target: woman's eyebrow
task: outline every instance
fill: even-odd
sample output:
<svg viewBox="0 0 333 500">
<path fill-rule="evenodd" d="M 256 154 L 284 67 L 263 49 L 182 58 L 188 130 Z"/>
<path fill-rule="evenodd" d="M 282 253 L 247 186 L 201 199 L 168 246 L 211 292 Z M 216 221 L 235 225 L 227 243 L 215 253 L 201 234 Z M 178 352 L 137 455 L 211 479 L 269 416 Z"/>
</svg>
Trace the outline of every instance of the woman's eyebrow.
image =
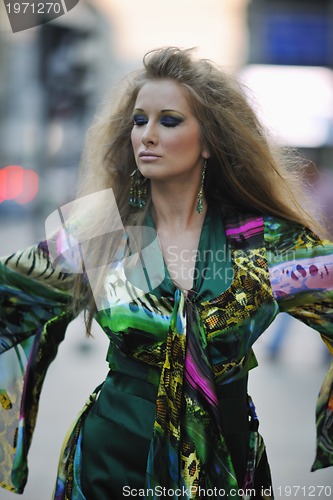
<svg viewBox="0 0 333 500">
<path fill-rule="evenodd" d="M 162 114 L 166 114 L 167 113 L 172 114 L 179 115 L 185 118 L 185 115 L 179 111 L 172 109 L 163 109 L 159 112 Z M 145 111 L 141 108 L 135 108 L 133 111 L 133 113 L 138 113 L 136 112 L 145 113 Z"/>
<path fill-rule="evenodd" d="M 180 115 L 184 117 L 185 117 L 185 115 L 179 111 L 172 109 L 165 109 L 161 110 L 161 113 L 168 113 Z"/>
</svg>

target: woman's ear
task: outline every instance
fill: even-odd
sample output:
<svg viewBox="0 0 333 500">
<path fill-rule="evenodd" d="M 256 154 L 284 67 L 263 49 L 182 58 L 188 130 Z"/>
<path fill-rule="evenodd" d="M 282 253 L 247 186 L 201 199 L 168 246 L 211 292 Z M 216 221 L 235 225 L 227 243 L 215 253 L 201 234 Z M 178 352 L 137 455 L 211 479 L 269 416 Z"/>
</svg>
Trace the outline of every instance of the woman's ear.
<svg viewBox="0 0 333 500">
<path fill-rule="evenodd" d="M 210 156 L 210 154 L 207 148 L 205 147 L 204 147 L 201 154 L 202 158 L 206 159 L 207 160 Z"/>
</svg>

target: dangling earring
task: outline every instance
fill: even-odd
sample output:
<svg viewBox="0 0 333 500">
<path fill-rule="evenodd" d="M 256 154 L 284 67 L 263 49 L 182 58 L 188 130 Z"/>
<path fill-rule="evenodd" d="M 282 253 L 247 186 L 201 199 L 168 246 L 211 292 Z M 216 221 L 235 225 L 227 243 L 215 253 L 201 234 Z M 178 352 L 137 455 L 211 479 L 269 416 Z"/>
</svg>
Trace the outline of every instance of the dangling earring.
<svg viewBox="0 0 333 500">
<path fill-rule="evenodd" d="M 197 213 L 201 214 L 203 209 L 203 191 L 205 175 L 207 164 L 207 160 L 204 160 L 204 163 L 202 173 L 200 189 L 197 198 L 197 205 L 196 209 Z"/>
<path fill-rule="evenodd" d="M 146 183 L 147 179 L 143 177 L 138 169 L 135 169 L 130 176 L 131 178 L 130 190 L 129 205 L 134 208 L 142 208 L 146 205 L 147 199 L 147 188 Z"/>
</svg>

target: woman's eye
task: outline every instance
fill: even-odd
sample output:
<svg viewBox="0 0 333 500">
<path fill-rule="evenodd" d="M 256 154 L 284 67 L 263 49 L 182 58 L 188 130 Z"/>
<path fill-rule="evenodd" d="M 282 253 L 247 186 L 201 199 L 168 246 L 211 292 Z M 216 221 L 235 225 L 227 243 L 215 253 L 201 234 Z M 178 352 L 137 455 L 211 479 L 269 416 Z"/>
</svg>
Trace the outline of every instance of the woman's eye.
<svg viewBox="0 0 333 500">
<path fill-rule="evenodd" d="M 147 124 L 148 121 L 146 117 L 139 115 L 137 115 L 133 117 L 134 125 L 141 126 Z"/>
<path fill-rule="evenodd" d="M 175 127 L 180 124 L 183 120 L 181 118 L 170 116 L 163 116 L 160 121 L 163 126 L 168 127 Z"/>
</svg>

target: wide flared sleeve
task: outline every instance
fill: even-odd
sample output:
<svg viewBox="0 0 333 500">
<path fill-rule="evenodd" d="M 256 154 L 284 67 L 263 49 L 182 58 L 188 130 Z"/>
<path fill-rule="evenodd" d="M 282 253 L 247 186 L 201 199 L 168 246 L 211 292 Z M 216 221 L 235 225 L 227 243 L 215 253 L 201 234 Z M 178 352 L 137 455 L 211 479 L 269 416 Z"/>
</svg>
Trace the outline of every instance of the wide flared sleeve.
<svg viewBox="0 0 333 500">
<path fill-rule="evenodd" d="M 333 243 L 321 239 L 310 230 L 298 224 L 293 224 L 273 218 L 268 218 L 265 223 L 265 233 L 272 289 L 281 311 L 287 312 L 307 325 L 318 331 L 329 350 L 333 355 Z M 332 362 L 319 392 L 316 411 L 317 437 L 317 444 L 316 457 L 311 470 L 315 470 L 333 465 L 333 364 Z"/>
<path fill-rule="evenodd" d="M 61 264 L 58 268 L 52 264 L 45 242 L 0 259 L 0 470 L 0 486 L 17 493 L 22 493 L 27 480 L 28 473 L 27 456 L 35 426 L 41 389 L 46 372 L 51 362 L 55 357 L 60 343 L 63 339 L 67 325 L 74 318 L 70 306 L 71 292 L 73 285 L 73 275 L 61 272 Z"/>
</svg>

